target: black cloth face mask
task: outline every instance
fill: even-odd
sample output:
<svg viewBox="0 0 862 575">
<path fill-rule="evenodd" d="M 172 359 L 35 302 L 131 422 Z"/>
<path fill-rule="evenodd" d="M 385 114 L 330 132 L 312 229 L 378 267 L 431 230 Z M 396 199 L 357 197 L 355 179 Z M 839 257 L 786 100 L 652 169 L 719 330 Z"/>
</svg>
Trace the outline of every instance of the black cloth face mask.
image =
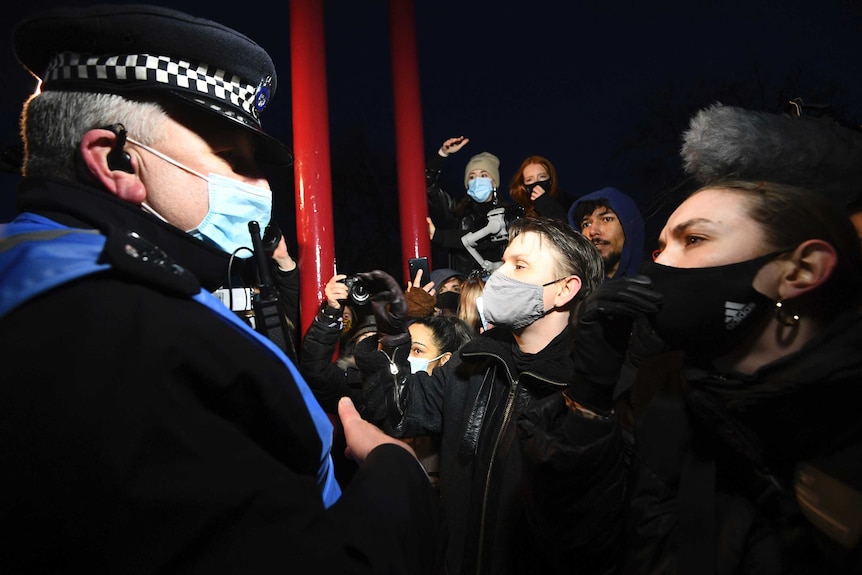
<svg viewBox="0 0 862 575">
<path fill-rule="evenodd" d="M 458 311 L 458 307 L 460 298 L 460 294 L 456 292 L 444 292 L 436 295 L 436 306 L 441 309 L 447 310 L 454 313 Z"/>
<path fill-rule="evenodd" d="M 710 359 L 722 355 L 755 327 L 774 305 L 772 300 L 753 288 L 753 281 L 758 271 L 781 251 L 745 261 L 727 265 L 704 268 L 679 268 L 662 265 L 649 261 L 644 263 L 640 272 L 652 280 L 654 289 L 664 295 L 662 308 L 650 319 L 657 334 L 673 348 L 680 349 L 693 356 Z"/>
<path fill-rule="evenodd" d="M 547 179 L 549 180 L 537 181 L 530 184 L 525 184 L 526 191 L 528 196 L 532 194 L 534 190 L 537 186 L 541 186 L 545 193 L 550 193 L 552 185 L 552 179 Z"/>
</svg>

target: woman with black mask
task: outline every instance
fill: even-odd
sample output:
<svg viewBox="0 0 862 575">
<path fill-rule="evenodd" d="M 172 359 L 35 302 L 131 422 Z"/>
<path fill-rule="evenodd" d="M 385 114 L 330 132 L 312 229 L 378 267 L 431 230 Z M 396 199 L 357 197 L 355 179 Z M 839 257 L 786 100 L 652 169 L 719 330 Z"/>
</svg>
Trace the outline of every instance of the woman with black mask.
<svg viewBox="0 0 862 575">
<path fill-rule="evenodd" d="M 862 426 L 853 397 L 862 377 L 862 320 L 859 309 L 862 285 L 859 244 L 850 221 L 837 203 L 818 193 L 767 182 L 725 181 L 699 188 L 672 213 L 659 237 L 659 249 L 637 277 L 608 281 L 584 307 L 578 334 L 598 324 L 610 334 L 612 322 L 626 315 L 636 320 L 619 380 L 592 377 L 582 361 L 570 390 L 525 416 L 519 423 L 537 494 L 533 511 L 544 526 L 566 525 L 567 538 L 546 541 L 562 557 L 578 556 L 571 533 L 582 526 L 543 493 L 556 487 L 588 510 L 590 498 L 626 483 L 627 497 L 604 505 L 604 525 L 618 541 L 625 573 L 862 573 L 862 466 Z M 602 412 L 591 409 L 596 397 L 617 399 L 613 410 Z M 553 474 L 535 463 L 549 460 L 545 454 L 553 453 Z M 665 352 L 646 359 L 645 349 Z M 619 385 L 637 367 L 636 376 Z"/>
</svg>

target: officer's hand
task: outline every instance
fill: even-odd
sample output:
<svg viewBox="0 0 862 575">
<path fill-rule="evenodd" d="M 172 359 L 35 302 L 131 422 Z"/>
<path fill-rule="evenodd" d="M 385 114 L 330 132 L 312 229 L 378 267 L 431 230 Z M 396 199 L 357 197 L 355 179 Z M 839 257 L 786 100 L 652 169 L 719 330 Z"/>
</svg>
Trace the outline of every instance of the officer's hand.
<svg viewBox="0 0 862 575">
<path fill-rule="evenodd" d="M 338 413 L 344 432 L 347 445 L 345 455 L 360 464 L 364 461 L 372 450 L 381 444 L 394 444 L 404 448 L 416 458 L 414 450 L 407 444 L 386 434 L 381 430 L 369 422 L 364 420 L 357 411 L 349 397 L 342 397 L 338 404 Z"/>
</svg>

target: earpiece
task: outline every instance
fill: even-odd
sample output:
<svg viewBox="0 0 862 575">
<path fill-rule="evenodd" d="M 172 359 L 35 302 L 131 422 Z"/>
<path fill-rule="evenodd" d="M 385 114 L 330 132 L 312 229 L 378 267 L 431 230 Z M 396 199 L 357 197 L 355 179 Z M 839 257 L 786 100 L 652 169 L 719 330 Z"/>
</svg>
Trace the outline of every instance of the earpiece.
<svg viewBox="0 0 862 575">
<path fill-rule="evenodd" d="M 123 150 L 126 142 L 126 130 L 123 124 L 114 124 L 105 128 L 114 132 L 117 136 L 117 138 L 114 149 L 110 151 L 107 157 L 108 167 L 112 170 L 117 170 L 129 173 L 135 173 L 131 163 L 131 158 L 129 154 Z"/>
</svg>

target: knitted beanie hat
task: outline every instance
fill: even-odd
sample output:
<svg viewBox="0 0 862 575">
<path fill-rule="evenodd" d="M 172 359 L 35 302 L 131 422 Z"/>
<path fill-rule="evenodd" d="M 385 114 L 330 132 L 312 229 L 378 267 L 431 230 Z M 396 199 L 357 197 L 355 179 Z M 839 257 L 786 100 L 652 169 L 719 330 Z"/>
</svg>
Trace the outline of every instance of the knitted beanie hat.
<svg viewBox="0 0 862 575">
<path fill-rule="evenodd" d="M 493 180 L 495 188 L 499 185 L 500 181 L 499 174 L 499 158 L 492 154 L 487 152 L 482 152 L 472 157 L 468 162 L 465 171 L 465 188 L 469 187 L 469 173 L 474 170 L 478 169 L 487 171 Z"/>
</svg>

